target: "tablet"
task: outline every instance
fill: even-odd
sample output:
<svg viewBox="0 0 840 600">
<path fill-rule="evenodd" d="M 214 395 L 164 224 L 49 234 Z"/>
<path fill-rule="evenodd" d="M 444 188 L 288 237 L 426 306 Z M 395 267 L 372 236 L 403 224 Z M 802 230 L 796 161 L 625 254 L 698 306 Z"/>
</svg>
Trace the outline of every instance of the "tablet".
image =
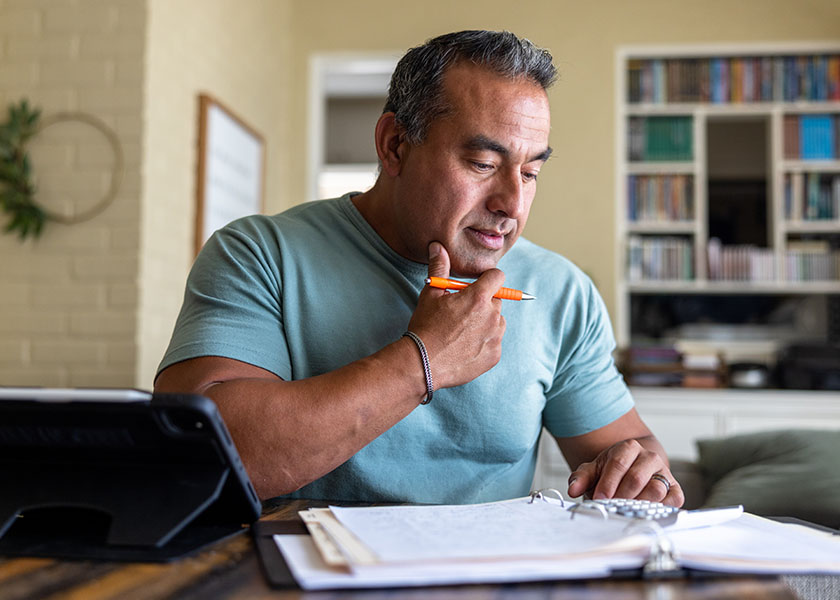
<svg viewBox="0 0 840 600">
<path fill-rule="evenodd" d="M 8 556 L 44 556 L 141 561 L 165 561 L 188 554 L 221 539 L 240 532 L 259 517 L 262 508 L 225 425 L 213 401 L 198 395 L 156 394 L 134 389 L 0 388 L 0 554 Z"/>
</svg>

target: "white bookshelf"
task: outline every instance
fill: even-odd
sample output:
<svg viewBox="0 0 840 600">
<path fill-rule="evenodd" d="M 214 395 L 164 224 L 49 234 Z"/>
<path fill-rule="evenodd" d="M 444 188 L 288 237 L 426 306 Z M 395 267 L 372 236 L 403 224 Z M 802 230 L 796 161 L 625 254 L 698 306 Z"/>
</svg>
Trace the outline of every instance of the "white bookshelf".
<svg viewBox="0 0 840 600">
<path fill-rule="evenodd" d="M 619 347 L 630 344 L 630 304 L 632 296 L 638 294 L 718 294 L 722 295 L 753 294 L 840 294 L 840 277 L 835 274 L 824 280 L 790 280 L 785 273 L 788 246 L 796 237 L 840 234 L 840 215 L 835 219 L 808 220 L 787 218 L 785 208 L 785 177 L 797 173 L 806 180 L 809 173 L 840 174 L 840 160 L 804 160 L 785 157 L 785 115 L 833 114 L 840 119 L 840 101 L 790 101 L 778 100 L 727 102 L 630 102 L 628 68 L 630 61 L 649 60 L 741 58 L 840 55 L 840 43 L 825 43 L 756 45 L 750 44 L 703 46 L 636 46 L 618 48 L 616 64 L 616 259 L 618 276 L 615 327 Z M 749 281 L 724 280 L 713 278 L 708 269 L 708 194 L 707 133 L 710 122 L 720 123 L 726 120 L 758 120 L 766 124 L 767 243 L 772 252 L 775 272 L 771 278 Z M 677 176 L 692 177 L 693 214 L 690 219 L 675 220 L 659 219 L 631 220 L 628 214 L 629 176 Z M 691 160 L 649 162 L 630 160 L 628 153 L 631 119 L 683 116 L 691 119 Z M 628 263 L 628 248 L 632 245 L 640 255 L 650 249 L 640 250 L 639 240 L 653 246 L 666 236 L 686 240 L 693 253 L 691 275 L 689 279 L 662 279 L 640 278 L 638 266 L 632 273 Z"/>
</svg>

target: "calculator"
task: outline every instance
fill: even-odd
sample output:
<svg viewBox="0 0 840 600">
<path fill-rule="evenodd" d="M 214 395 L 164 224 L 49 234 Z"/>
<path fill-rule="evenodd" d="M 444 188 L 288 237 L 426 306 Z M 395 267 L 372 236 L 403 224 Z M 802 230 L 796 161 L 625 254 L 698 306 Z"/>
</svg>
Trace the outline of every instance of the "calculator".
<svg viewBox="0 0 840 600">
<path fill-rule="evenodd" d="M 633 519 L 654 520 L 663 525 L 670 522 L 675 521 L 679 508 L 658 502 L 636 499 L 613 498 L 611 499 L 586 500 L 571 509 L 576 512 L 590 511 L 594 514 L 600 514 L 606 518 L 617 516 Z"/>
<path fill-rule="evenodd" d="M 743 506 L 733 506 L 718 508 L 686 510 L 658 502 L 636 499 L 611 498 L 613 499 L 585 500 L 573 506 L 570 510 L 573 514 L 582 513 L 593 515 L 599 515 L 606 519 L 617 517 L 635 521 L 652 521 L 663 527 L 674 526 L 681 528 L 690 528 L 708 526 L 728 521 L 739 517 L 743 512 Z"/>
</svg>

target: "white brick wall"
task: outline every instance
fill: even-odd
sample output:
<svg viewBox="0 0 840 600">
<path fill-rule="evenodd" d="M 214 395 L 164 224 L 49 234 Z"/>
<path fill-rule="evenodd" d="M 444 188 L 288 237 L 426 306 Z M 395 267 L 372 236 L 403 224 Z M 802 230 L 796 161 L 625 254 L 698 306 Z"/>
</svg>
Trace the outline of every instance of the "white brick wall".
<svg viewBox="0 0 840 600">
<path fill-rule="evenodd" d="M 21 243 L 16 237 L 0 234 L 0 379 L 0 385 L 133 386 L 136 354 L 141 162 L 144 40 L 146 21 L 146 0 L 0 0 L 0 103 L 4 116 L 7 105 L 25 98 L 42 109 L 45 117 L 58 111 L 77 110 L 93 114 L 114 128 L 124 150 L 125 180 L 113 204 L 92 220 L 71 226 L 48 222 L 40 240 Z M 80 123 L 61 123 L 48 127 L 30 144 L 41 203 L 57 213 L 72 214 L 93 207 L 108 188 L 114 155 L 102 133 Z"/>
<path fill-rule="evenodd" d="M 81 0 L 0 0 L 0 110 L 25 97 L 48 116 L 60 111 L 84 111 L 97 117 L 117 132 L 127 167 L 115 202 L 91 221 L 71 226 L 48 223 L 40 240 L 23 242 L 0 233 L 0 385 L 134 386 L 148 388 L 170 335 L 182 297 L 186 273 L 192 260 L 197 128 L 197 95 L 206 90 L 228 104 L 266 136 L 269 157 L 282 164 L 285 153 L 285 120 L 287 101 L 291 1 L 287 0 Z M 72 215 L 93 207 L 109 187 L 113 154 L 105 138 L 95 129 L 79 123 L 61 123 L 45 128 L 30 145 L 41 204 L 57 214 Z M 284 167 L 270 168 L 267 179 L 268 206 L 292 204 L 277 198 Z"/>
</svg>

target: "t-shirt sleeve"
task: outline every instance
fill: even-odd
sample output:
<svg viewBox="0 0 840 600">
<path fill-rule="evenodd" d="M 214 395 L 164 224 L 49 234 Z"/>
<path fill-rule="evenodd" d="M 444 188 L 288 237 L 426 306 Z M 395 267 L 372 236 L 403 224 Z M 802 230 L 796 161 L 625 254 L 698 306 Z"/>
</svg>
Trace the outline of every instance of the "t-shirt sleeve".
<svg viewBox="0 0 840 600">
<path fill-rule="evenodd" d="M 200 252 L 188 277 L 183 304 L 169 346 L 157 372 L 182 360 L 204 356 L 218 356 L 235 359 L 263 368 L 285 379 L 291 379 L 290 355 L 286 341 L 282 318 L 282 282 L 278 266 L 279 256 L 275 239 L 269 239 L 255 219 L 238 221 L 214 233 Z"/>
<path fill-rule="evenodd" d="M 607 312 L 600 295 L 587 276 L 581 274 L 575 293 L 576 298 L 566 305 L 559 329 L 562 335 L 561 348 L 552 385 L 547 394 L 543 420 L 545 426 L 555 437 L 569 437 L 584 434 L 604 426 L 628 412 L 634 405 L 632 397 L 612 358 L 615 343 Z"/>
</svg>

